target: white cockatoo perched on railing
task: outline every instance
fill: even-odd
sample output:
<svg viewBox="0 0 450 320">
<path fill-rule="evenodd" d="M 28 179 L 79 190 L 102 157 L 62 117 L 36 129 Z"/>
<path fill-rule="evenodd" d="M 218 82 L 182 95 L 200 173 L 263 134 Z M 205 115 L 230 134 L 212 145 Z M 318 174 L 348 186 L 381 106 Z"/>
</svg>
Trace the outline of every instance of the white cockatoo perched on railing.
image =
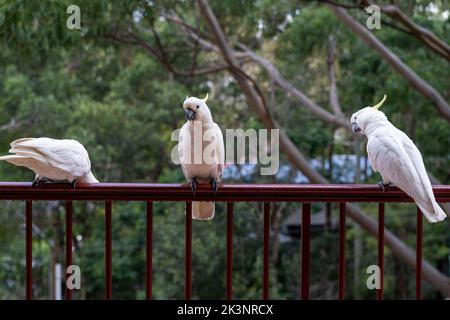
<svg viewBox="0 0 450 320">
<path fill-rule="evenodd" d="M 223 136 L 221 130 L 217 124 L 213 122 L 211 113 L 206 103 L 208 95 L 203 100 L 195 97 L 187 97 L 182 106 L 186 115 L 187 121 L 180 129 L 178 151 L 182 170 L 184 175 L 191 185 L 193 192 L 196 191 L 198 182 L 203 180 L 210 183 L 216 191 L 221 180 L 224 166 L 224 158 L 225 154 Z M 209 220 L 213 218 L 215 209 L 215 202 L 192 202 L 192 218 L 199 220 Z"/>
<path fill-rule="evenodd" d="M 368 157 L 373 170 L 381 174 L 383 181 L 378 183 L 384 192 L 384 187 L 393 184 L 397 186 L 414 199 L 417 205 L 430 223 L 434 223 L 442 221 L 446 218 L 446 214 L 436 201 L 433 192 L 430 180 L 427 174 L 421 154 L 417 147 L 409 137 L 403 132 L 395 127 L 387 118 L 384 113 L 378 110 L 386 99 L 386 94 L 380 103 L 372 107 L 367 107 L 358 111 L 351 116 L 351 121 L 353 132 L 360 132 L 368 137 L 367 147 Z"/>
<path fill-rule="evenodd" d="M 47 182 L 59 182 L 66 181 L 75 185 L 76 182 L 85 183 L 97 183 L 99 182 L 91 172 L 91 163 L 87 152 L 83 145 L 75 140 L 62 140 L 47 138 L 26 138 L 15 140 L 10 144 L 11 148 L 9 152 L 13 154 L 0 157 L 0 160 L 6 161 L 19 166 L 27 167 L 36 173 L 36 175 L 33 186 Z"/>
</svg>

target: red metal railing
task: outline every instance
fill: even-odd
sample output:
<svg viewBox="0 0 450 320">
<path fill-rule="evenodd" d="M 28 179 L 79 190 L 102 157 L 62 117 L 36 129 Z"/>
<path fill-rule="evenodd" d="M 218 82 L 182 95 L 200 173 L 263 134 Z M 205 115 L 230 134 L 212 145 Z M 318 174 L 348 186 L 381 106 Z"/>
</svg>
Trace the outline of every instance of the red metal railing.
<svg viewBox="0 0 450 320">
<path fill-rule="evenodd" d="M 146 299 L 152 299 L 153 208 L 153 201 L 173 201 L 186 202 L 185 245 L 185 299 L 192 299 L 192 200 L 206 200 L 220 202 L 227 202 L 226 269 L 226 299 L 232 299 L 233 241 L 233 202 L 242 201 L 263 202 L 263 278 L 262 299 L 269 299 L 270 202 L 281 201 L 302 203 L 301 246 L 301 278 L 300 299 L 309 299 L 310 245 L 311 202 L 332 202 L 339 203 L 339 254 L 338 299 L 344 299 L 345 291 L 345 236 L 346 202 L 379 202 L 378 211 L 378 264 L 383 276 L 384 266 L 384 219 L 386 202 L 412 202 L 411 198 L 395 187 L 383 192 L 375 185 L 222 185 L 217 192 L 212 191 L 209 186 L 200 186 L 194 196 L 188 185 L 172 184 L 156 184 L 102 183 L 90 185 L 77 185 L 76 189 L 65 185 L 50 185 L 34 188 L 28 183 L 0 183 L 0 200 L 26 200 L 26 298 L 32 300 L 32 201 L 45 200 L 57 200 L 66 201 L 66 267 L 72 264 L 72 221 L 73 201 L 105 201 L 105 299 L 112 299 L 112 201 L 146 201 L 147 226 L 146 245 Z M 419 209 L 417 213 L 416 270 L 416 298 L 420 300 L 422 280 L 422 240 L 423 218 Z M 433 189 L 438 202 L 450 202 L 450 186 L 434 186 Z M 383 278 L 381 278 L 381 287 L 377 292 L 377 299 L 383 299 Z M 72 291 L 66 287 L 65 296 L 69 301 L 72 297 Z"/>
</svg>

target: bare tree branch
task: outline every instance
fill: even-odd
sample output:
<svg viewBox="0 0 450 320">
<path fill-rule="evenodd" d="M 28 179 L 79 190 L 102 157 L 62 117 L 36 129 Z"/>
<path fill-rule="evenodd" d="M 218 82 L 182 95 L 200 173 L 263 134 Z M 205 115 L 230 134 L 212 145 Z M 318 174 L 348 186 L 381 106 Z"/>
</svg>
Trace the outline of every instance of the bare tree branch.
<svg viewBox="0 0 450 320">
<path fill-rule="evenodd" d="M 163 59 L 167 61 L 167 55 L 165 51 L 164 47 L 161 42 L 160 38 L 154 27 L 153 22 L 150 27 L 152 33 L 156 42 L 158 48 L 161 56 Z"/>
<path fill-rule="evenodd" d="M 336 41 L 334 35 L 330 35 L 328 43 L 327 62 L 328 76 L 330 84 L 329 97 L 330 103 L 333 109 L 335 115 L 343 117 L 343 113 L 340 105 L 338 96 L 336 80 L 335 75 L 335 63 L 336 45 Z"/>
<path fill-rule="evenodd" d="M 167 20 L 172 22 L 180 26 L 182 26 L 186 34 L 196 42 L 200 44 L 204 51 L 215 52 L 220 52 L 218 47 L 209 39 L 210 37 L 203 32 L 202 32 L 191 25 L 183 21 L 175 16 L 169 15 L 163 15 Z M 245 59 L 249 58 L 246 53 L 242 52 L 235 51 L 234 54 L 236 58 L 240 61 L 244 61 Z"/>
<path fill-rule="evenodd" d="M 177 70 L 173 67 L 171 63 L 166 60 L 166 57 L 162 56 L 157 50 L 149 45 L 141 39 L 135 35 L 131 35 L 127 38 L 122 37 L 115 34 L 107 33 L 109 34 L 105 34 L 105 37 L 121 43 L 139 46 L 143 48 L 156 58 L 169 72 L 175 75 L 185 77 L 189 77 L 210 74 L 229 69 L 229 66 L 227 65 L 217 63 L 210 67 L 201 69 L 187 71 L 181 71 Z M 128 38 L 131 37 L 132 39 Z"/>
<path fill-rule="evenodd" d="M 12 118 L 9 122 L 0 126 L 0 131 L 6 131 L 11 130 L 19 126 L 20 124 L 21 123 L 17 122 L 15 118 Z"/>
<path fill-rule="evenodd" d="M 389 5 L 379 5 L 382 12 L 386 13 L 391 17 L 399 22 L 406 27 L 410 34 L 414 35 L 414 36 L 431 49 L 445 58 L 450 61 L 450 47 L 448 44 L 441 40 L 433 33 L 427 29 L 419 25 L 414 22 L 395 5 L 391 4 Z M 378 4 L 374 1 L 369 1 L 367 2 L 370 4 Z"/>
<path fill-rule="evenodd" d="M 385 13 L 405 27 L 401 27 L 382 18 L 381 23 L 390 27 L 415 37 L 431 50 L 450 61 L 450 46 L 439 38 L 429 30 L 415 23 L 394 4 L 384 5 L 378 4 L 377 2 L 370 0 L 363 0 L 358 4 L 347 4 L 335 1 L 327 0 L 315 0 L 322 3 L 324 3 L 346 9 L 358 9 L 367 14 L 365 8 L 370 5 L 374 4 L 379 6 L 381 11 Z"/>
<path fill-rule="evenodd" d="M 194 52 L 192 60 L 191 69 L 191 74 L 193 74 L 194 73 L 196 68 L 197 68 L 197 57 L 200 50 L 198 41 L 194 41 Z"/>
<path fill-rule="evenodd" d="M 342 114 L 335 115 L 327 111 L 323 108 L 318 105 L 313 101 L 306 95 L 301 91 L 292 85 L 292 83 L 287 80 L 283 77 L 275 66 L 268 60 L 258 55 L 254 52 L 242 45 L 240 47 L 244 48 L 247 55 L 253 60 L 262 66 L 270 75 L 277 84 L 287 92 L 294 98 L 299 102 L 306 107 L 315 115 L 320 119 L 329 123 L 347 128 L 351 132 L 351 127 L 348 121 L 344 118 Z"/>
<path fill-rule="evenodd" d="M 410 85 L 428 99 L 433 102 L 438 112 L 450 122 L 450 107 L 442 96 L 428 83 L 419 76 L 410 68 L 394 53 L 388 48 L 368 30 L 364 27 L 343 9 L 332 5 L 327 5 L 341 21 L 360 37 L 367 45 L 379 53 L 380 57 L 388 63 L 406 80 L 410 83 Z"/>
<path fill-rule="evenodd" d="M 319 2 L 325 3 L 340 7 L 347 9 L 360 9 L 364 6 L 361 4 L 348 4 L 335 1 L 329 0 L 316 0 Z"/>
<path fill-rule="evenodd" d="M 224 34 L 216 18 L 206 1 L 199 1 L 199 5 L 210 27 L 212 32 L 215 36 L 217 45 L 220 49 L 225 60 L 232 64 L 233 68 L 230 69 L 230 71 L 240 86 L 245 95 L 248 104 L 258 116 L 267 129 L 278 129 L 279 127 L 275 120 L 267 112 L 262 100 L 252 85 L 243 75 L 235 70 L 240 68 L 239 67 L 238 61 L 234 55 L 232 50 L 229 46 Z M 285 152 L 288 159 L 298 168 L 307 175 L 308 178 L 313 181 L 319 181 L 326 184 L 326 180 L 312 168 L 306 158 L 298 150 L 286 134 L 280 129 L 280 146 Z"/>
<path fill-rule="evenodd" d="M 246 97 L 248 103 L 258 116 L 263 124 L 270 128 L 278 128 L 277 123 L 272 119 L 267 117 L 261 99 L 254 89 L 241 74 L 234 72 L 235 68 L 238 68 L 238 60 L 233 55 L 233 50 L 229 47 L 228 42 L 218 21 L 206 0 L 198 0 L 200 10 L 208 25 L 225 60 L 233 66 L 230 70 Z M 327 183 L 326 179 L 311 167 L 305 157 L 300 152 L 283 130 L 280 130 L 280 146 L 291 162 L 308 177 L 311 182 L 316 183 Z M 398 257 L 405 261 L 410 267 L 415 267 L 415 254 L 413 250 L 406 245 L 390 231 L 385 228 L 385 239 L 386 243 Z M 427 262 L 423 262 L 423 274 L 426 280 L 445 295 L 449 295 L 450 279 L 445 276 Z M 378 236 L 378 226 L 377 222 L 365 214 L 357 206 L 349 205 L 347 212 L 351 218 L 373 235 Z"/>
<path fill-rule="evenodd" d="M 342 112 L 334 115 L 318 105 L 302 92 L 296 88 L 280 74 L 278 70 L 271 62 L 255 53 L 242 44 L 238 46 L 243 49 L 243 52 L 237 52 L 230 48 L 231 55 L 236 59 L 236 66 L 235 70 L 245 76 L 245 75 L 238 66 L 238 60 L 244 58 L 249 58 L 262 66 L 270 75 L 274 81 L 294 98 L 307 108 L 320 119 L 329 123 L 346 128 L 347 130 L 351 131 L 351 127 L 348 121 L 343 116 Z M 166 18 L 186 28 L 189 36 L 202 45 L 206 50 L 218 52 L 220 49 L 218 45 L 215 45 L 204 39 L 200 38 L 200 36 L 194 32 L 192 26 L 185 23 L 181 23 L 179 19 L 171 16 Z M 259 94 L 263 97 L 263 93 Z"/>
</svg>

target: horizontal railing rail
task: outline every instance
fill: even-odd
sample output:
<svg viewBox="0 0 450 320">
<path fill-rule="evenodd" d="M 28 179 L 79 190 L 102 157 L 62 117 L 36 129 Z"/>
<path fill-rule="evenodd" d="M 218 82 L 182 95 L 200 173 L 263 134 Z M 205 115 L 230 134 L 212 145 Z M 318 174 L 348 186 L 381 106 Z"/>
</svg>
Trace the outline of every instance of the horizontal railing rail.
<svg viewBox="0 0 450 320">
<path fill-rule="evenodd" d="M 152 299 L 153 241 L 153 201 L 177 201 L 186 203 L 185 236 L 185 299 L 192 299 L 192 201 L 207 201 L 226 202 L 226 290 L 225 295 L 227 299 L 232 299 L 233 243 L 233 203 L 238 201 L 263 202 L 263 242 L 262 299 L 269 299 L 270 229 L 270 218 L 271 202 L 298 202 L 302 204 L 301 230 L 301 266 L 300 299 L 309 299 L 310 287 L 310 244 L 311 202 L 339 203 L 338 288 L 338 299 L 345 299 L 345 250 L 346 202 L 365 202 L 378 203 L 378 263 L 381 273 L 381 288 L 377 290 L 377 299 L 383 299 L 384 250 L 384 236 L 385 202 L 414 202 L 411 198 L 398 188 L 390 187 L 383 191 L 376 185 L 349 185 L 339 184 L 317 185 L 283 184 L 233 184 L 221 185 L 216 192 L 208 185 L 200 185 L 194 194 L 188 184 L 109 183 L 87 184 L 79 184 L 74 187 L 67 184 L 50 184 L 34 187 L 30 183 L 0 182 L 0 200 L 22 200 L 26 202 L 25 211 L 26 237 L 25 241 L 26 251 L 26 299 L 33 299 L 32 266 L 32 249 L 33 231 L 32 227 L 33 201 L 48 200 L 56 200 L 65 201 L 66 213 L 66 236 L 65 251 L 66 267 L 70 266 L 73 260 L 72 243 L 73 201 L 101 201 L 105 203 L 105 299 L 112 299 L 112 226 L 113 218 L 112 201 L 138 201 L 146 203 L 146 254 L 145 277 L 146 299 Z M 416 298 L 421 299 L 422 277 L 422 263 L 423 223 L 422 213 L 417 208 L 416 245 Z M 437 202 L 450 202 L 450 185 L 435 185 L 433 189 Z M 72 300 L 72 290 L 66 287 L 65 299 Z M 71 274 L 65 274 L 67 279 Z"/>
<path fill-rule="evenodd" d="M 233 184 L 221 185 L 217 191 L 213 191 L 209 185 L 200 185 L 194 195 L 189 185 L 185 184 L 159 184 L 137 183 L 114 183 L 80 184 L 75 187 L 63 184 L 49 184 L 38 187 L 31 187 L 31 183 L 0 182 L 0 200 L 73 200 L 106 201 L 191 201 L 195 200 L 224 201 L 250 201 L 254 202 L 277 201 L 320 202 L 413 202 L 413 200 L 397 187 L 389 187 L 383 192 L 379 186 L 375 185 L 339 184 L 322 184 L 318 185 L 296 184 Z M 437 202 L 450 202 L 450 186 L 444 185 L 434 185 L 433 189 Z"/>
</svg>

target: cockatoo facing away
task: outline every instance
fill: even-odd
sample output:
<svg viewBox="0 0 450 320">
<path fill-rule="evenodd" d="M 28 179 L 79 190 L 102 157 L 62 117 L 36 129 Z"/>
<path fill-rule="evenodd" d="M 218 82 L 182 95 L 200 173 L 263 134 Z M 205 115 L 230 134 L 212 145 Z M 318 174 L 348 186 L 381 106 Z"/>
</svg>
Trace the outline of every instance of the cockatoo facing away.
<svg viewBox="0 0 450 320">
<path fill-rule="evenodd" d="M 386 99 L 385 95 L 383 100 L 373 107 L 367 107 L 360 110 L 351 116 L 351 121 L 353 132 L 360 132 L 367 136 L 368 140 L 367 147 L 368 157 L 372 167 L 375 172 L 380 172 L 383 179 L 379 186 L 383 187 L 392 183 L 397 186 L 414 199 L 417 205 L 429 222 L 434 223 L 442 221 L 446 218 L 446 214 L 438 204 L 435 199 L 430 181 L 426 171 L 422 157 L 420 152 L 411 139 L 403 132 L 395 127 L 387 118 L 384 113 L 378 110 Z"/>
<path fill-rule="evenodd" d="M 39 184 L 45 181 L 53 182 L 62 181 L 66 181 L 70 183 L 97 183 L 99 182 L 91 172 L 91 163 L 86 149 L 77 140 L 60 140 L 48 138 L 22 138 L 14 141 L 10 144 L 11 148 L 9 152 L 14 154 L 0 157 L 0 159 L 9 162 L 18 166 L 23 166 L 28 168 L 35 172 L 36 176 L 33 185 Z"/>
<path fill-rule="evenodd" d="M 187 122 L 181 127 L 179 138 L 178 152 L 180 157 L 180 162 L 184 176 L 190 183 L 193 191 L 196 191 L 198 182 L 209 182 L 216 191 L 222 178 L 222 174 L 224 166 L 224 158 L 225 152 L 222 132 L 217 124 L 213 122 L 211 113 L 206 103 L 208 95 L 203 100 L 195 97 L 187 97 L 182 106 L 186 114 Z M 193 202 L 192 207 L 192 215 L 194 219 L 201 220 L 209 220 L 213 218 L 215 209 L 215 202 Z"/>
</svg>

